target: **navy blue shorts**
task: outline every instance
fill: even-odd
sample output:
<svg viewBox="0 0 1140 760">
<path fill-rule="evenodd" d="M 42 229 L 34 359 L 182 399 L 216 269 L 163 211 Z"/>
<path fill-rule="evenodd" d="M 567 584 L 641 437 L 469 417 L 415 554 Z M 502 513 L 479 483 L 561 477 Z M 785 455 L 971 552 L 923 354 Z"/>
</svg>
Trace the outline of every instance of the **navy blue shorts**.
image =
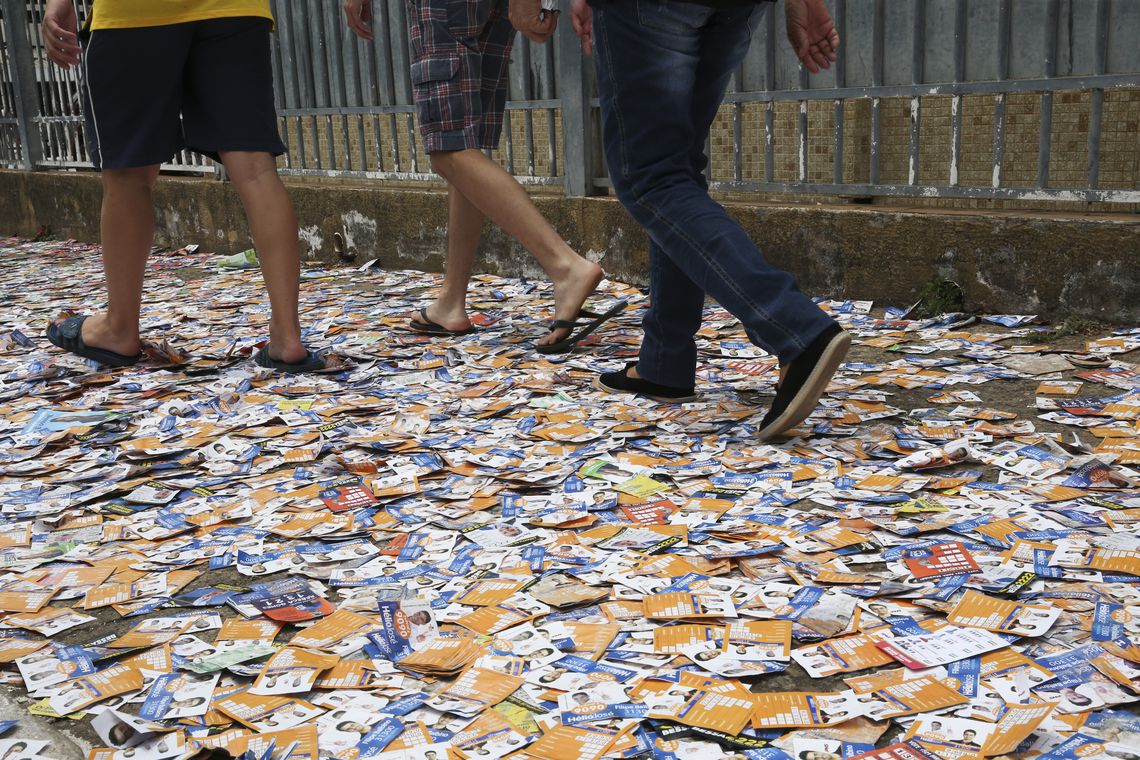
<svg viewBox="0 0 1140 760">
<path fill-rule="evenodd" d="M 82 71 L 86 136 L 90 157 L 96 168 L 109 169 L 140 167 L 164 163 L 182 149 L 190 149 L 217 160 L 221 151 L 267 152 L 278 156 L 287 150 L 279 137 L 274 99 L 270 47 L 271 21 L 256 17 L 232 17 L 161 26 L 95 30 L 85 35 Z"/>
</svg>

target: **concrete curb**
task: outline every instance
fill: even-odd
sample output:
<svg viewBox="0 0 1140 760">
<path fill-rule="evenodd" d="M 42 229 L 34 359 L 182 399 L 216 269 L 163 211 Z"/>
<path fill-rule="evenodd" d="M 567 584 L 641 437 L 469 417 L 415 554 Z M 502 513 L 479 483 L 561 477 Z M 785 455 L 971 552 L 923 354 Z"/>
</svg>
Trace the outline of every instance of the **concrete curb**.
<svg viewBox="0 0 1140 760">
<path fill-rule="evenodd" d="M 731 202 L 726 204 L 772 262 L 793 272 L 810 294 L 875 300 L 881 304 L 908 305 L 928 282 L 945 278 L 961 285 L 970 310 L 1006 313 L 1036 313 L 1051 318 L 1075 316 L 1129 324 L 1140 323 L 1140 216 L 1017 212 L 912 210 L 891 206 L 794 206 Z M 442 271 L 446 244 L 446 193 L 438 190 L 411 189 L 376 183 L 291 182 L 289 187 L 299 215 L 303 247 L 310 256 L 336 263 L 332 235 L 340 233 L 355 264 L 376 258 L 382 267 Z M 100 194 L 98 175 L 83 173 L 32 173 L 1 171 L 0 176 L 0 233 L 31 235 L 46 226 L 53 236 L 97 242 Z M 163 178 L 156 191 L 158 242 L 176 247 L 195 242 L 224 254 L 250 246 L 242 207 L 232 186 L 209 179 Z M 567 199 L 559 195 L 534 195 L 538 208 L 574 247 L 603 264 L 612 277 L 635 284 L 647 284 L 646 237 L 615 200 L 608 198 Z M 482 272 L 542 276 L 533 259 L 502 231 L 488 225 L 478 266 Z"/>
</svg>

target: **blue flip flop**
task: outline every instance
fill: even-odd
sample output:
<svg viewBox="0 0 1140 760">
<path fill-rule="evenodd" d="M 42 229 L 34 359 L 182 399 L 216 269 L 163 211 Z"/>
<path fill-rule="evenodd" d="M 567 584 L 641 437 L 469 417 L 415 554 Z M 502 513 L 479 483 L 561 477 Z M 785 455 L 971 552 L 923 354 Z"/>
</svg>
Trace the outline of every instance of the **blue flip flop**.
<svg viewBox="0 0 1140 760">
<path fill-rule="evenodd" d="M 269 354 L 267 346 L 262 346 L 253 357 L 254 363 L 260 367 L 272 369 L 288 374 L 299 374 L 318 371 L 324 369 L 326 365 L 324 359 L 319 355 L 312 352 L 307 352 L 305 359 L 296 363 L 290 363 L 274 359 Z"/>
<path fill-rule="evenodd" d="M 100 364 L 112 367 L 125 367 L 135 365 L 142 357 L 141 353 L 131 356 L 86 345 L 82 338 L 82 326 L 87 317 L 86 315 L 77 315 L 49 324 L 46 333 L 49 340 L 53 345 L 78 356 L 94 360 Z"/>
</svg>

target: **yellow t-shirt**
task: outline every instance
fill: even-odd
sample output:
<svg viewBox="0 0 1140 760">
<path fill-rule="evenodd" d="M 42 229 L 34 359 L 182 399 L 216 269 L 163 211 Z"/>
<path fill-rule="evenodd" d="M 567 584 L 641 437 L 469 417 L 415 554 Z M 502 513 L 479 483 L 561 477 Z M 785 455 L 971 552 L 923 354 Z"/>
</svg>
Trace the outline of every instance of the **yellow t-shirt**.
<svg viewBox="0 0 1140 760">
<path fill-rule="evenodd" d="M 272 20 L 269 0 L 95 0 L 89 20 L 91 30 L 160 26 L 209 19 L 248 16 L 263 17 Z"/>
</svg>

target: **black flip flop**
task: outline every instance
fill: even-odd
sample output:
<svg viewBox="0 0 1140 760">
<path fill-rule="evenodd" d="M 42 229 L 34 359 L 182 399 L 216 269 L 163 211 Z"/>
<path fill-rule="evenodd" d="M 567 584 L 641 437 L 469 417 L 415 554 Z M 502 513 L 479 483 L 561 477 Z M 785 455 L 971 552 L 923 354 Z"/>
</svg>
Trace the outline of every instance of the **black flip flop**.
<svg viewBox="0 0 1140 760">
<path fill-rule="evenodd" d="M 454 337 L 468 335 L 475 332 L 475 328 L 473 325 L 461 330 L 452 330 L 430 319 L 427 315 L 426 307 L 419 309 L 419 315 L 422 321 L 414 319 L 409 320 L 410 329 L 415 332 L 423 334 L 441 336 L 450 336 Z"/>
<path fill-rule="evenodd" d="M 602 324 L 624 311 L 628 303 L 624 301 L 619 301 L 602 314 L 585 309 L 579 310 L 579 318 L 574 320 L 554 320 L 550 326 L 551 331 L 562 328 L 571 328 L 571 334 L 562 340 L 550 345 L 537 345 L 536 349 L 539 353 L 546 354 L 566 353 L 572 351 L 575 345 L 599 328 Z M 574 328 L 581 328 L 577 332 L 573 332 Z M 582 319 L 588 319 L 588 322 L 583 322 Z"/>
<path fill-rule="evenodd" d="M 263 346 L 253 357 L 254 363 L 258 366 L 276 370 L 288 374 L 299 374 L 321 370 L 325 368 L 325 361 L 320 355 L 308 351 L 304 360 L 295 364 L 273 359 L 269 354 L 267 346 Z"/>
<path fill-rule="evenodd" d="M 52 344 L 64 350 L 81 357 L 91 359 L 103 365 L 113 367 L 125 367 L 135 365 L 142 357 L 141 353 L 131 356 L 86 345 L 82 338 L 82 325 L 87 318 L 86 314 L 66 318 L 62 321 L 50 323 L 45 333 Z"/>
</svg>

